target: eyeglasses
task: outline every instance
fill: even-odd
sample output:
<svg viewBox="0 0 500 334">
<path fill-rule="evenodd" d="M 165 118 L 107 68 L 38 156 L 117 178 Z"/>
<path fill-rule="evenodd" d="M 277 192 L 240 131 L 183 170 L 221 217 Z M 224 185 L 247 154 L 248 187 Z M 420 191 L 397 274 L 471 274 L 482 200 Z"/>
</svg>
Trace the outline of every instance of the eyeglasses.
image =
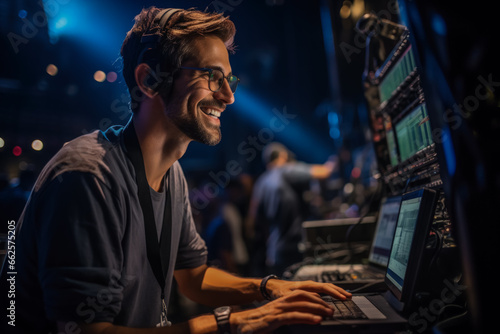
<svg viewBox="0 0 500 334">
<path fill-rule="evenodd" d="M 231 89 L 232 93 L 235 93 L 237 87 L 240 80 L 239 78 L 231 74 L 232 75 L 225 76 L 221 70 L 217 69 L 208 68 L 188 67 L 179 67 L 179 69 L 196 70 L 209 72 L 208 80 L 209 82 L 209 89 L 213 92 L 219 91 L 223 84 L 225 79 L 226 79 Z"/>
</svg>

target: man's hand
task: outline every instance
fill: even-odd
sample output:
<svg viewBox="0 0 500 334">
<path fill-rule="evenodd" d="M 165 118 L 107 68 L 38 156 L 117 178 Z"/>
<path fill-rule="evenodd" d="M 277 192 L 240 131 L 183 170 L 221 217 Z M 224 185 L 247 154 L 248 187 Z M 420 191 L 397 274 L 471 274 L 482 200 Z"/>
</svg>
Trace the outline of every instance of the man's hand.
<svg viewBox="0 0 500 334">
<path fill-rule="evenodd" d="M 300 324 L 318 324 L 326 316 L 331 316 L 333 312 L 332 308 L 315 293 L 307 292 L 303 290 L 296 290 L 289 293 L 260 307 L 245 311 L 232 313 L 230 317 L 231 333 L 250 333 L 257 334 L 270 333 L 283 325 Z"/>
<path fill-rule="evenodd" d="M 338 299 L 344 300 L 352 297 L 352 294 L 337 286 L 333 284 L 329 283 L 321 283 L 313 281 L 288 281 L 273 279 L 269 279 L 266 285 L 267 290 L 273 298 L 278 298 L 286 295 L 298 290 L 301 290 L 319 294 L 326 294 Z"/>
</svg>

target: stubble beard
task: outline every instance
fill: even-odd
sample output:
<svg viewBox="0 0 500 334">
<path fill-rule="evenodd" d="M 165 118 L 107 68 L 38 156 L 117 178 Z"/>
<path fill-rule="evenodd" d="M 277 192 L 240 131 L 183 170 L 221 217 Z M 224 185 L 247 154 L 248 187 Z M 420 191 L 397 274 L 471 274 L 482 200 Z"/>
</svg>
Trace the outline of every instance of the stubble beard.
<svg viewBox="0 0 500 334">
<path fill-rule="evenodd" d="M 181 114 L 175 113 L 170 117 L 175 125 L 185 134 L 191 139 L 201 143 L 211 146 L 217 145 L 221 140 L 221 131 L 220 127 L 212 124 L 205 125 L 199 118 L 194 115 L 190 114 Z"/>
</svg>

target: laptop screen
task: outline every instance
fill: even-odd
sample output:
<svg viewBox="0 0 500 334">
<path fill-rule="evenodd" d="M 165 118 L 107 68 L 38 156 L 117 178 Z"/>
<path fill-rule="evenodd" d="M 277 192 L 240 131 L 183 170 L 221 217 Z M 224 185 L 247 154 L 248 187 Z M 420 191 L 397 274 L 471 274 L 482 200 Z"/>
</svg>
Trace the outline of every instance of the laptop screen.
<svg viewBox="0 0 500 334">
<path fill-rule="evenodd" d="M 404 201 L 402 203 L 393 242 L 393 247 L 390 254 L 390 259 L 388 265 L 388 271 L 389 269 L 388 277 L 399 290 L 402 290 L 412 243 L 419 211 L 421 200 L 421 196 Z"/>
<path fill-rule="evenodd" d="M 398 216 L 399 208 L 400 208 L 401 196 L 387 197 L 382 203 L 379 215 L 374 239 L 370 249 L 369 260 L 370 262 L 380 266 L 387 267 L 389 256 L 391 249 L 394 232 Z"/>
<path fill-rule="evenodd" d="M 416 191 L 403 195 L 392 244 L 386 274 L 386 281 L 390 289 L 401 302 L 403 299 L 410 298 L 411 292 L 418 278 L 417 277 L 421 270 L 420 266 L 426 239 L 433 218 L 436 198 L 435 191 L 428 189 L 421 189 Z"/>
</svg>

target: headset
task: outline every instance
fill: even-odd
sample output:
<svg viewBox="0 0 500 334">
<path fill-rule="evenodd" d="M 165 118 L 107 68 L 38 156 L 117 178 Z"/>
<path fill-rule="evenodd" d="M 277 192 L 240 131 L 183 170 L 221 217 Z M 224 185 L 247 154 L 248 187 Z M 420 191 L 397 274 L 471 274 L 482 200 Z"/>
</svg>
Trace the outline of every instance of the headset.
<svg viewBox="0 0 500 334">
<path fill-rule="evenodd" d="M 163 35 L 163 33 L 171 17 L 176 13 L 183 9 L 172 8 L 168 8 L 160 11 L 156 16 L 154 20 L 154 26 L 158 25 L 160 28 L 160 34 L 156 33 L 144 34 L 141 38 L 140 44 L 144 46 L 137 60 L 137 65 L 144 63 L 148 64 L 152 71 L 144 80 L 144 84 L 153 90 L 158 92 L 158 88 L 162 85 L 165 85 L 166 92 L 170 92 L 173 81 L 173 73 L 166 73 L 160 77 L 156 71 L 155 66 L 160 63 L 161 53 L 159 49 L 160 39 Z M 151 57 L 146 55 L 151 54 Z"/>
</svg>

